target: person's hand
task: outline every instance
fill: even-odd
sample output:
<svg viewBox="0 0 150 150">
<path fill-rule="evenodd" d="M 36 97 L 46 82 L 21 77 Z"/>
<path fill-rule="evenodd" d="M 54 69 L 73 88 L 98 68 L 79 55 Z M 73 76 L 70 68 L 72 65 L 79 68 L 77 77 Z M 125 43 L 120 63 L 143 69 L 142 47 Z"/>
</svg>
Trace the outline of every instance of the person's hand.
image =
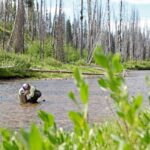
<svg viewBox="0 0 150 150">
<path fill-rule="evenodd" d="M 25 96 L 29 94 L 29 91 L 25 91 L 23 95 L 25 95 Z"/>
</svg>

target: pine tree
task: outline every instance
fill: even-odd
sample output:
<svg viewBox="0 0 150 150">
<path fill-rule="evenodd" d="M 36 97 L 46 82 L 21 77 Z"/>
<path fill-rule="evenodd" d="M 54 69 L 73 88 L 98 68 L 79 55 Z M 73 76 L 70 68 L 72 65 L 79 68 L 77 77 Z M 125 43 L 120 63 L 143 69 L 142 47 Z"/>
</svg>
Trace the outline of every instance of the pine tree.
<svg viewBox="0 0 150 150">
<path fill-rule="evenodd" d="M 72 43 L 72 39 L 73 41 L 72 36 L 72 29 L 71 24 L 69 18 L 66 23 L 66 42 L 67 44 Z"/>
</svg>

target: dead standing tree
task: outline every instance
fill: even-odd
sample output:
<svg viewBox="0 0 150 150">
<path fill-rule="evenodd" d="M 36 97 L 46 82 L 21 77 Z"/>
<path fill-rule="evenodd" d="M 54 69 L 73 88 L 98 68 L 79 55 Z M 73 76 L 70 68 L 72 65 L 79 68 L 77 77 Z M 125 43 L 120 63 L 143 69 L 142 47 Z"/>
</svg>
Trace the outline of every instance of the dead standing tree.
<svg viewBox="0 0 150 150">
<path fill-rule="evenodd" d="M 99 5 L 97 0 L 95 0 L 93 15 L 92 24 L 92 28 L 91 32 L 93 36 L 91 39 L 92 41 L 92 45 L 89 55 L 88 53 L 88 57 L 87 62 L 90 63 L 91 63 L 93 56 L 94 51 L 97 44 L 101 44 L 102 42 L 102 37 L 101 39 L 102 35 L 101 37 L 102 31 L 102 1 L 100 0 L 100 5 Z M 96 17 L 97 15 L 97 19 Z"/>
<path fill-rule="evenodd" d="M 7 50 L 9 51 L 14 49 L 16 53 L 22 53 L 24 50 L 24 1 L 22 0 L 18 0 L 18 7 L 16 15 L 14 24 L 12 32 L 9 40 L 7 46 Z"/>
<path fill-rule="evenodd" d="M 39 34 L 40 38 L 39 36 L 40 40 L 40 59 L 43 60 L 44 58 L 44 45 L 45 31 L 45 23 L 43 17 L 43 0 L 41 0 L 40 15 L 40 17 L 39 22 L 40 20 L 39 25 Z"/>
<path fill-rule="evenodd" d="M 92 20 L 91 22 L 92 18 L 91 20 L 92 16 L 92 12 L 91 8 L 92 10 L 91 5 L 91 0 L 87 0 L 87 4 L 88 14 L 88 57 L 90 55 L 91 47 L 92 47 L 91 44 L 91 24 Z"/>
<path fill-rule="evenodd" d="M 121 36 L 122 32 L 122 0 L 120 0 L 120 15 L 119 28 L 119 50 L 121 54 L 122 50 L 122 41 L 120 40 L 122 40 Z"/>
<path fill-rule="evenodd" d="M 96 36 L 95 34 L 94 36 L 94 34 L 96 29 L 96 23 L 94 22 L 96 22 L 95 18 L 96 20 L 96 15 L 97 11 L 96 13 L 97 7 L 97 0 L 95 0 L 94 5 L 93 13 L 92 14 L 91 8 L 92 10 L 91 4 L 91 0 L 87 0 L 88 14 L 88 55 L 87 62 L 89 62 L 92 57 L 93 51 L 97 42 L 96 43 L 97 39 L 97 36 L 99 34 L 98 32 Z M 93 14 L 93 16 L 91 15 Z"/>
<path fill-rule="evenodd" d="M 81 9 L 80 14 L 81 12 L 80 19 L 81 23 L 80 24 L 81 26 L 80 29 L 81 27 L 80 32 L 81 32 L 80 35 L 80 58 L 84 57 L 83 56 L 83 0 L 81 0 Z"/>
<path fill-rule="evenodd" d="M 2 41 L 3 45 L 3 51 L 5 47 L 5 36 L 6 22 L 7 13 L 8 7 L 7 9 L 8 4 L 8 0 L 7 0 L 5 1 L 4 2 L 3 7 L 4 5 L 3 12 L 4 10 L 3 15 L 3 43 Z"/>
<path fill-rule="evenodd" d="M 73 16 L 74 16 L 72 25 L 73 33 L 73 45 L 77 50 L 80 46 L 79 35 L 80 35 L 79 31 L 80 25 L 79 18 L 76 16 L 75 11 L 76 8 L 75 8 L 73 4 Z"/>
<path fill-rule="evenodd" d="M 110 21 L 110 0 L 107 0 L 107 19 L 108 33 L 108 52 L 112 51 L 111 50 L 111 34 Z"/>
<path fill-rule="evenodd" d="M 55 53 L 55 47 L 53 46 L 57 45 L 55 43 L 56 39 L 55 41 L 56 37 L 56 31 L 57 17 L 57 9 L 58 1 L 56 0 L 55 13 L 53 18 L 52 31 L 52 50 L 51 55 L 55 58 L 56 58 Z"/>
<path fill-rule="evenodd" d="M 64 21 L 65 21 L 64 18 L 64 14 L 62 10 L 62 0 L 60 0 L 59 7 L 59 15 L 56 22 L 55 27 L 55 33 L 56 33 L 54 38 L 55 42 L 53 43 L 55 43 L 54 47 L 55 53 L 55 58 L 60 61 L 64 62 L 65 58 L 64 51 L 64 28 L 65 30 Z"/>
</svg>

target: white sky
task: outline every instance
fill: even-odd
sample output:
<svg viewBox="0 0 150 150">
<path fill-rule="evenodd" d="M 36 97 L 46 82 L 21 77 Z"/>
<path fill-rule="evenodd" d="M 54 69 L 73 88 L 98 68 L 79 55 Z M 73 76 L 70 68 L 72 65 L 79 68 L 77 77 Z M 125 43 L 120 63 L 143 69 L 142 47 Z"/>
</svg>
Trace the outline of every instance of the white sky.
<svg viewBox="0 0 150 150">
<path fill-rule="evenodd" d="M 123 0 L 123 1 L 128 3 L 131 4 L 150 4 L 150 0 Z M 119 2 L 121 0 L 111 0 L 114 2 Z"/>
<path fill-rule="evenodd" d="M 150 28 L 150 0 L 122 0 L 123 2 L 124 4 L 125 2 L 125 7 L 128 7 L 129 9 L 129 14 L 131 13 L 131 9 L 134 8 L 138 10 L 140 19 L 140 24 L 142 28 L 147 23 Z M 63 7 L 67 17 L 71 19 L 73 18 L 73 7 L 74 5 L 74 10 L 76 14 L 80 12 L 80 0 L 63 0 Z M 117 7 L 119 6 L 119 4 L 120 0 L 110 0 L 111 6 L 115 11 L 116 15 L 118 10 L 119 13 L 119 11 Z M 56 12 L 55 11 L 55 4 L 56 0 L 51 0 L 52 4 L 52 13 Z M 107 1 L 106 0 L 102 0 L 103 5 L 106 4 Z M 50 0 L 47 0 L 47 3 L 49 7 L 50 5 Z M 83 0 L 84 4 L 86 5 L 87 0 Z M 84 11 L 84 13 L 86 9 L 85 7 Z M 96 0 L 92 0 L 93 2 Z M 113 14 L 112 17 L 113 19 Z M 59 3 L 59 0 L 58 1 Z"/>
</svg>

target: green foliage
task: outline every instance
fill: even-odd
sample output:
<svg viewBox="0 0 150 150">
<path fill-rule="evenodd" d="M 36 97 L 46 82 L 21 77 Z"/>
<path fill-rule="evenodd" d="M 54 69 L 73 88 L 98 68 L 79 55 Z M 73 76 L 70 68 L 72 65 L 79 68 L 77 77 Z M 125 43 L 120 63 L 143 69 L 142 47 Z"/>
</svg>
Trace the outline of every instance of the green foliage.
<svg viewBox="0 0 150 150">
<path fill-rule="evenodd" d="M 118 116 L 117 121 L 110 122 L 106 122 L 99 124 L 95 124 L 91 126 L 88 121 L 88 101 L 89 93 L 88 84 L 84 80 L 77 67 L 74 71 L 74 76 L 77 87 L 79 91 L 80 100 L 77 100 L 74 93 L 70 91 L 69 96 L 74 103 L 79 109 L 77 112 L 71 110 L 68 115 L 73 124 L 74 129 L 69 131 L 65 131 L 61 128 L 58 128 L 55 122 L 53 115 L 47 113 L 41 110 L 38 114 L 43 123 L 42 127 L 39 128 L 37 125 L 33 124 L 29 130 L 22 129 L 18 132 L 12 132 L 7 129 L 1 129 L 0 132 L 1 135 L 0 150 L 48 150 L 52 149 L 65 150 L 75 150 L 73 149 L 82 150 L 91 150 L 95 149 L 106 150 L 117 150 L 115 149 L 124 150 L 133 150 L 135 149 L 146 150 L 150 149 L 150 111 L 148 110 L 143 111 L 140 108 L 142 104 L 142 97 L 143 96 L 139 95 L 135 97 L 129 98 L 127 88 L 125 82 L 123 78 L 120 74 L 123 69 L 122 65 L 120 62 L 120 58 L 119 54 L 113 55 L 109 54 L 106 56 L 103 52 L 100 47 L 97 47 L 95 51 L 95 57 L 96 63 L 102 67 L 105 71 L 105 76 L 99 79 L 99 84 L 102 89 L 109 91 L 110 95 L 116 106 L 116 112 Z"/>
<path fill-rule="evenodd" d="M 3 24 L 4 23 L 0 22 L 0 39 L 4 38 L 3 37 L 3 31 L 5 34 L 5 43 L 9 37 L 11 33 L 12 27 L 12 23 L 10 22 L 6 24 L 5 23 L 5 28 L 4 30 Z"/>
<path fill-rule="evenodd" d="M 29 68 L 30 66 L 30 59 L 28 57 L 21 54 L 15 55 L 17 54 L 12 53 L 8 53 L 3 51 L 0 51 L 0 66 L 15 66 L 13 67 L 17 66 L 17 69 Z"/>
<path fill-rule="evenodd" d="M 51 66 L 56 67 L 61 67 L 63 65 L 62 62 L 59 61 L 55 59 L 50 57 L 51 58 L 45 58 L 43 62 L 41 64 L 43 63 L 43 65 Z"/>
<path fill-rule="evenodd" d="M 17 54 L 12 53 L 8 53 L 3 51 L 0 51 L 0 70 L 1 72 L 0 77 L 11 76 L 19 76 L 17 77 L 21 76 L 20 77 L 25 74 L 27 75 L 26 73 L 26 69 L 27 69 L 31 66 L 31 62 L 29 61 L 31 61 L 28 57 L 21 54 L 15 55 Z"/>
<path fill-rule="evenodd" d="M 33 41 L 35 42 L 31 42 L 28 44 L 26 53 L 30 55 L 30 56 L 34 56 L 37 57 L 38 61 L 40 57 L 39 58 L 40 54 L 39 56 L 40 52 L 39 41 Z"/>
<path fill-rule="evenodd" d="M 28 56 L 36 57 L 39 61 L 40 57 L 40 44 L 38 40 L 34 40 L 36 41 L 29 41 L 31 42 L 28 41 L 27 49 L 26 53 L 30 55 Z M 53 39 L 50 38 L 46 39 L 46 40 L 44 44 L 44 56 L 45 58 L 50 57 L 48 58 L 52 57 L 52 53 L 53 45 L 52 47 L 53 43 L 52 45 L 52 40 Z"/>
<path fill-rule="evenodd" d="M 72 32 L 71 23 L 69 19 L 68 19 L 66 23 L 66 43 L 72 43 L 73 37 L 72 36 Z"/>
<path fill-rule="evenodd" d="M 144 139 L 138 134 L 139 130 L 145 132 L 149 134 L 149 130 L 148 128 L 146 129 L 141 126 L 140 121 L 141 121 L 139 117 L 140 108 L 142 104 L 142 100 L 143 100 L 141 95 L 134 97 L 130 101 L 128 94 L 127 87 L 126 87 L 124 79 L 119 74 L 122 72 L 123 68 L 120 62 L 120 58 L 119 54 L 117 54 L 113 56 L 109 55 L 109 57 L 106 57 L 100 47 L 97 47 L 95 54 L 96 62 L 99 65 L 106 71 L 106 78 L 104 79 L 100 79 L 99 82 L 100 86 L 104 89 L 110 91 L 110 94 L 116 105 L 116 110 L 119 117 L 122 121 L 121 127 L 123 123 L 127 133 L 124 134 L 123 137 L 119 136 L 113 136 L 113 139 L 118 142 L 120 149 L 136 149 L 137 145 L 136 145 L 137 143 L 139 148 L 140 146 L 140 149 L 147 149 L 149 145 L 145 144 L 146 145 L 139 143 Z M 102 58 L 102 60 L 98 59 Z M 115 140 L 118 139 L 120 140 Z"/>
<path fill-rule="evenodd" d="M 132 69 L 139 70 L 150 70 L 150 61 L 149 60 L 145 61 L 147 60 L 144 61 L 140 60 L 136 61 L 128 61 L 124 63 L 124 65 L 127 69 L 131 69 L 134 70 Z"/>
<path fill-rule="evenodd" d="M 89 67 L 91 66 L 84 67 L 80 66 L 83 64 L 64 64 L 51 57 L 45 55 L 45 56 L 44 60 L 40 60 L 39 56 L 31 52 L 33 51 L 31 49 L 30 54 L 27 50 L 26 54 L 18 54 L 7 52 L 1 50 L 0 53 L 0 78 L 4 78 L 25 77 L 47 78 L 60 78 L 69 77 L 72 75 L 70 74 L 55 73 L 55 74 L 46 73 L 30 72 L 26 71 L 26 69 L 33 68 L 39 69 L 54 70 L 60 70 L 73 71 L 73 68 L 76 66 L 80 67 L 81 70 L 85 72 L 94 73 L 99 73 L 99 72 L 97 69 Z M 5 67 L 7 66 L 8 68 Z"/>
<path fill-rule="evenodd" d="M 80 66 L 87 66 L 87 64 L 86 60 L 82 59 L 81 59 L 77 61 L 76 60 L 75 65 Z"/>
<path fill-rule="evenodd" d="M 69 63 L 75 63 L 77 65 L 86 65 L 87 64 L 86 61 L 87 55 L 87 51 L 85 48 L 83 51 L 83 56 L 82 60 L 80 57 L 80 53 L 79 49 L 74 48 L 71 44 L 67 44 L 65 47 L 66 62 Z"/>
<path fill-rule="evenodd" d="M 78 60 L 79 60 L 80 56 L 79 50 L 78 50 L 74 48 L 70 45 L 66 45 L 65 47 L 66 61 L 67 62 L 74 62 Z"/>
</svg>

